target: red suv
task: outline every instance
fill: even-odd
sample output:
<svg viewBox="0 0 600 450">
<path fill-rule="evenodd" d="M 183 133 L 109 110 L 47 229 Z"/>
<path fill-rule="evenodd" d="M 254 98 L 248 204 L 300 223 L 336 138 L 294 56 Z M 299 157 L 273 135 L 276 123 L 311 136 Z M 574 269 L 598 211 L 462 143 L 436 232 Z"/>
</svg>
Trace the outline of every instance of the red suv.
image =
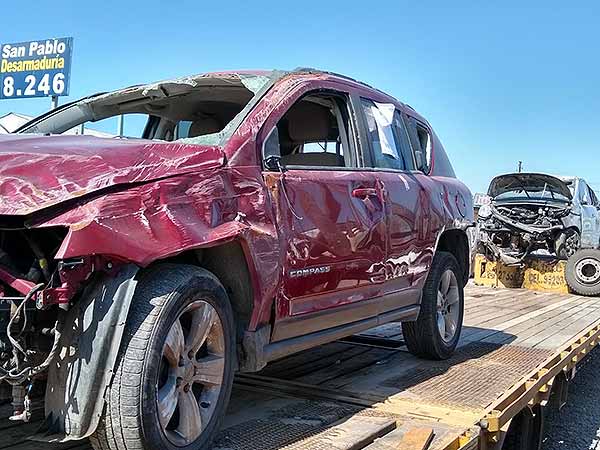
<svg viewBox="0 0 600 450">
<path fill-rule="evenodd" d="M 0 335 L 0 378 L 29 393 L 45 386 L 46 431 L 37 438 L 60 440 L 90 438 L 97 449 L 143 448 L 148 449 L 204 448 L 215 436 L 229 400 L 234 371 L 260 371 L 269 361 L 391 321 L 402 322 L 404 338 L 411 352 L 428 358 L 449 358 L 458 341 L 463 317 L 463 289 L 469 274 L 469 245 L 466 230 L 473 222 L 471 193 L 456 177 L 443 147 L 427 121 L 407 105 L 372 87 L 344 76 L 303 68 L 292 72 L 245 72 L 204 74 L 95 95 L 49 111 L 0 141 L 0 319 L 6 332 Z M 97 136 L 89 122 L 115 121 L 122 115 L 126 131 L 139 127 L 138 138 Z M 30 398 L 14 417 L 28 419 Z"/>
</svg>

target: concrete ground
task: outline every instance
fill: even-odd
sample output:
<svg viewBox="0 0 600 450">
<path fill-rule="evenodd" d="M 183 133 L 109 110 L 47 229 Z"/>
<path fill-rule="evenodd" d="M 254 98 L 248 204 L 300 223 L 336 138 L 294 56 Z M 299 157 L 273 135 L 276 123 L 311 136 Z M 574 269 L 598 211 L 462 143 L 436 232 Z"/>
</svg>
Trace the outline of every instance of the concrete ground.
<svg viewBox="0 0 600 450">
<path fill-rule="evenodd" d="M 596 349 L 583 364 L 570 386 L 568 403 L 560 412 L 548 411 L 546 435 L 541 450 L 600 450 L 600 350 Z"/>
</svg>

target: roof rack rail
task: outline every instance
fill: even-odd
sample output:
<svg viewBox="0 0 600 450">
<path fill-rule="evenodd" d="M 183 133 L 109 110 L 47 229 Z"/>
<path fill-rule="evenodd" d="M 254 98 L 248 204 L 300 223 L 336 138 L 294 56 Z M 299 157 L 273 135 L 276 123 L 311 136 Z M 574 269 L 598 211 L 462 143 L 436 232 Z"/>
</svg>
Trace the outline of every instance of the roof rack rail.
<svg viewBox="0 0 600 450">
<path fill-rule="evenodd" d="M 334 72 L 308 67 L 298 67 L 291 71 L 294 73 L 319 73 L 332 75 L 338 77 L 349 80 L 362 85 L 379 92 L 388 97 L 395 98 L 383 91 L 365 82 L 356 79 L 349 76 Z"/>
</svg>

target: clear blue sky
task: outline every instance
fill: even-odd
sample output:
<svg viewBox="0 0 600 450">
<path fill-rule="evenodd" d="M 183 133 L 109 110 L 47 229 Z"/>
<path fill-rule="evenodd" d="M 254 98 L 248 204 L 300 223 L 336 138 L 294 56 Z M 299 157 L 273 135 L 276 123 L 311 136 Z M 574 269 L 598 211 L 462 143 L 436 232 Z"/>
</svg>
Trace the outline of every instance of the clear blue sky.
<svg viewBox="0 0 600 450">
<path fill-rule="evenodd" d="M 312 1 L 217 1 L 136 1 L 59 1 L 14 2 L 3 13 L 0 43 L 67 36 L 75 37 L 70 99 L 105 90 L 187 74 L 223 69 L 316 67 L 343 73 L 367 82 L 412 105 L 432 123 L 450 155 L 457 173 L 475 191 L 485 190 L 492 175 L 516 169 L 517 161 L 523 159 L 525 170 L 584 176 L 600 191 L 600 2 L 518 2 Z M 10 110 L 35 115 L 49 107 L 50 99 L 23 99 L 0 102 L 0 116 Z"/>
</svg>

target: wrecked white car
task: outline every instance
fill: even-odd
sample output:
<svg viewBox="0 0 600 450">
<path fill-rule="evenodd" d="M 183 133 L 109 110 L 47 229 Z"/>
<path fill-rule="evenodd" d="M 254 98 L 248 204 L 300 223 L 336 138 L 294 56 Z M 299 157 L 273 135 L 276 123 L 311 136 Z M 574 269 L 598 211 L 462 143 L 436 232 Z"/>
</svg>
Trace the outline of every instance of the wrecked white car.
<svg viewBox="0 0 600 450">
<path fill-rule="evenodd" d="M 535 173 L 515 173 L 497 176 L 490 183 L 487 202 L 480 208 L 478 217 L 479 239 L 479 251 L 494 260 L 499 260 L 508 265 L 519 265 L 529 254 L 542 254 L 554 256 L 560 259 L 568 259 L 580 249 L 597 249 L 600 244 L 600 204 L 596 195 L 583 179 L 575 177 L 560 177 Z"/>
</svg>

